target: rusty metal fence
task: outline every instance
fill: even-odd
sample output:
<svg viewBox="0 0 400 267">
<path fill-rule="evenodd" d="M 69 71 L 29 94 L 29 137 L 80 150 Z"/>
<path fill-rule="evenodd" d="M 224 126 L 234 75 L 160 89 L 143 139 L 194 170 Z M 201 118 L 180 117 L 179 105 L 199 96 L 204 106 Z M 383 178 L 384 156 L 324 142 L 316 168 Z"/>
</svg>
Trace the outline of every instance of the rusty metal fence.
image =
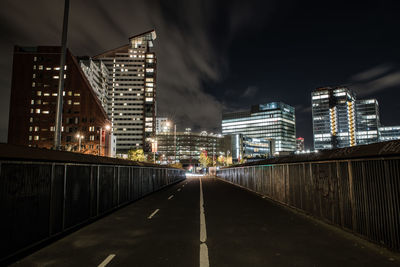
<svg viewBox="0 0 400 267">
<path fill-rule="evenodd" d="M 166 168 L 112 165 L 48 162 L 10 161 L 0 160 L 0 209 L 1 213 L 0 242 L 0 262 L 13 255 L 70 229 L 107 213 L 123 205 L 133 201 L 173 183 L 186 178 L 183 170 Z"/>
<path fill-rule="evenodd" d="M 379 158 L 335 160 L 257 165 L 221 169 L 217 172 L 218 177 L 266 196 L 281 203 L 300 210 L 340 227 L 344 228 L 375 242 L 394 250 L 400 251 L 400 157 L 381 157 Z"/>
</svg>

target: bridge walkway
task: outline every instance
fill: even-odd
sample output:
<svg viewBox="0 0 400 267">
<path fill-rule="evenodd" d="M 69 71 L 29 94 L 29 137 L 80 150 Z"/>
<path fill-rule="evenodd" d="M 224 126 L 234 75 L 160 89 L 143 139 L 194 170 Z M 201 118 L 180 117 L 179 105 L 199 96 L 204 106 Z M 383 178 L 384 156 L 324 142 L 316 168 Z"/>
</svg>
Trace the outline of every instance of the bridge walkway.
<svg viewBox="0 0 400 267">
<path fill-rule="evenodd" d="M 13 264 L 15 266 L 207 266 L 356 266 L 400 266 L 400 261 L 397 255 L 334 227 L 277 204 L 254 193 L 214 178 L 193 177 L 148 196 L 105 217 L 43 248 Z"/>
</svg>

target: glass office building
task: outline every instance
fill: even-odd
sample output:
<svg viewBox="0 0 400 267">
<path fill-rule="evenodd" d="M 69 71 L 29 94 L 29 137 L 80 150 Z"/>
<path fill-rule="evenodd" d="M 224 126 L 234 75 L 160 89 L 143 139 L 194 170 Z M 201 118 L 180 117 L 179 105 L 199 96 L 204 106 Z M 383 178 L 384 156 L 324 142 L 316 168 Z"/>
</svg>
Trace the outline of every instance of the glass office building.
<svg viewBox="0 0 400 267">
<path fill-rule="evenodd" d="M 400 126 L 387 126 L 385 127 L 379 127 L 379 130 L 380 136 L 379 140 L 383 142 L 384 141 L 400 140 Z"/>
<path fill-rule="evenodd" d="M 251 107 L 251 110 L 228 113 L 222 114 L 222 134 L 227 135 L 242 134 L 246 137 L 264 139 L 262 138 L 273 139 L 275 142 L 275 146 L 274 150 L 277 152 L 291 152 L 296 150 L 296 137 L 295 114 L 295 108 L 281 102 L 272 102 L 272 103 L 256 105 Z"/>
<path fill-rule="evenodd" d="M 312 92 L 312 112 L 313 122 L 314 144 L 314 149 L 318 150 L 323 149 L 329 149 L 343 147 L 347 147 L 356 145 L 355 112 L 355 97 L 349 89 L 345 87 L 338 87 L 334 88 L 328 87 L 319 88 Z"/>
<path fill-rule="evenodd" d="M 356 100 L 356 141 L 357 145 L 369 144 L 374 143 L 379 141 L 379 129 L 380 125 L 379 112 L 379 107 L 377 99 L 367 99 L 365 100 Z"/>
<path fill-rule="evenodd" d="M 253 138 L 245 136 L 242 134 L 234 134 L 236 135 L 224 136 L 226 137 L 230 137 L 231 145 L 232 159 L 233 163 L 239 163 L 243 160 L 248 161 L 253 161 L 265 159 L 273 156 L 275 144 L 273 139 L 259 138 Z"/>
</svg>

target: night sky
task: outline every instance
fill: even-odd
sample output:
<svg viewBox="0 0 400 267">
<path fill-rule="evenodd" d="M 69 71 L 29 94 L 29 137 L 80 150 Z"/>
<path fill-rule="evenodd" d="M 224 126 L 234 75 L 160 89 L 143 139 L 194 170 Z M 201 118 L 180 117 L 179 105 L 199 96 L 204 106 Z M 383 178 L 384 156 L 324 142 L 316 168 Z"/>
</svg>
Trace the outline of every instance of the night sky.
<svg viewBox="0 0 400 267">
<path fill-rule="evenodd" d="M 71 0 L 68 46 L 75 56 L 86 55 L 92 56 L 127 43 L 130 36 L 155 28 L 157 33 L 155 44 L 158 60 L 158 114 L 172 117 L 178 124 L 178 131 L 190 126 L 195 131 L 205 130 L 220 133 L 221 121 L 221 112 L 248 108 L 253 104 L 281 101 L 296 107 L 297 136 L 305 137 L 307 147 L 312 146 L 311 91 L 320 86 L 348 85 L 356 91 L 358 98 L 377 98 L 380 104 L 381 119 L 382 125 L 400 125 L 400 33 L 400 1 L 296 1 L 292 0 L 268 1 L 193 1 L 110 0 L 87 1 Z M 7 142 L 7 131 L 13 46 L 60 45 L 63 8 L 63 0 L 0 0 L 0 30 L 2 34 L 0 41 L 0 142 Z"/>
</svg>

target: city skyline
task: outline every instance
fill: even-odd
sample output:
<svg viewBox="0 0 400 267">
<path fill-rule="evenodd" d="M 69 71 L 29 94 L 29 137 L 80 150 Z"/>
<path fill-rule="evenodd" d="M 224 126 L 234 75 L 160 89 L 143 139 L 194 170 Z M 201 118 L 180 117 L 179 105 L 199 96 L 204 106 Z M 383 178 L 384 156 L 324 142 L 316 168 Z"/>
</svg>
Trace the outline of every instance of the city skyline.
<svg viewBox="0 0 400 267">
<path fill-rule="evenodd" d="M 296 108 L 297 136 L 304 136 L 307 148 L 312 147 L 311 91 L 319 87 L 347 84 L 362 98 L 375 98 L 379 101 L 382 125 L 399 125 L 395 110 L 399 109 L 397 88 L 400 83 L 399 66 L 399 39 L 394 33 L 400 24 L 396 14 L 399 8 L 397 3 L 386 1 L 378 3 L 367 1 L 360 5 L 337 2 L 329 4 L 314 2 L 301 3 L 297 1 L 254 1 L 246 3 L 233 2 L 228 5 L 223 1 L 214 1 L 184 3 L 177 1 L 173 6 L 157 1 L 153 2 L 139 1 L 132 3 L 122 1 L 114 5 L 108 5 L 104 2 L 92 3 L 71 3 L 70 25 L 67 45 L 76 56 L 93 55 L 126 42 L 126 37 L 154 28 L 157 32 L 158 82 L 158 113 L 174 118 L 180 130 L 189 127 L 197 131 L 201 129 L 218 133 L 222 111 L 243 109 L 252 104 L 282 101 Z M 2 1 L 0 15 L 3 22 L 1 28 L 4 37 L 1 42 L 1 78 L 0 142 L 6 142 L 8 118 L 13 45 L 59 45 L 63 8 L 62 1 L 42 1 L 32 3 L 26 0 L 23 5 L 9 1 Z M 41 10 L 52 10 L 42 17 Z"/>
</svg>

